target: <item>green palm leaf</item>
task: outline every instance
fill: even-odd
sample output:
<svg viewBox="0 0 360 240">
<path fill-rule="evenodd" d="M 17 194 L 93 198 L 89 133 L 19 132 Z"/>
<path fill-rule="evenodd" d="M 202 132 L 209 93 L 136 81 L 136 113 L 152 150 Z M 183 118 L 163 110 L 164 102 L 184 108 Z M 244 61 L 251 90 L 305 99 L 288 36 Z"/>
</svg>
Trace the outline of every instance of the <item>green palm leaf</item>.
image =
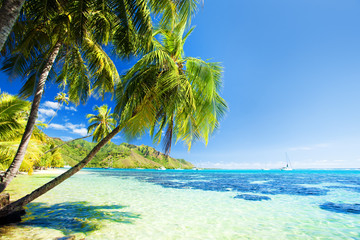
<svg viewBox="0 0 360 240">
<path fill-rule="evenodd" d="M 101 107 L 95 106 L 93 110 L 98 112 L 97 116 L 93 114 L 89 114 L 85 117 L 89 118 L 88 122 L 91 124 L 88 128 L 88 133 L 92 133 L 94 142 L 98 142 L 100 141 L 106 136 L 115 128 L 116 124 L 115 115 L 111 112 L 111 108 L 110 108 L 106 105 L 99 106 Z"/>
</svg>

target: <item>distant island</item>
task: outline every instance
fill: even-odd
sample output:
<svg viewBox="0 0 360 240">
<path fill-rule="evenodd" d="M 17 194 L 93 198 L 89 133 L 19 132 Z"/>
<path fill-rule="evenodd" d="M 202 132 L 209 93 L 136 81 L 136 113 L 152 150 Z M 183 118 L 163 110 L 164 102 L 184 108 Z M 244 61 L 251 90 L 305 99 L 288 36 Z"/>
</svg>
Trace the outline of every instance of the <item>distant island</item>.
<svg viewBox="0 0 360 240">
<path fill-rule="evenodd" d="M 145 145 L 137 146 L 132 144 L 124 143 L 117 145 L 111 142 L 104 146 L 94 158 L 87 166 L 90 168 L 128 168 L 132 169 L 136 168 L 153 169 L 157 169 L 163 167 L 167 169 L 175 169 L 179 168 L 184 169 L 190 169 L 194 168 L 194 165 L 183 159 L 175 159 L 160 152 L 151 147 Z M 65 166 L 66 165 L 73 166 L 83 159 L 91 150 L 96 144 L 83 140 L 77 140 L 64 145 L 59 149 Z M 60 138 L 51 138 L 57 146 L 64 143 Z"/>
</svg>

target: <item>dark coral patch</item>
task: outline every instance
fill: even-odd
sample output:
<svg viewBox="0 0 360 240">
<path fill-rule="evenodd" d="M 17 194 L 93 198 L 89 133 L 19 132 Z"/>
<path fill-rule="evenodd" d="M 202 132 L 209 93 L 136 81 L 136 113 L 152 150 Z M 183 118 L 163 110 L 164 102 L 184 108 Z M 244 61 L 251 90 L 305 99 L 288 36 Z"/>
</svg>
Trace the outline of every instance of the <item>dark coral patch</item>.
<svg viewBox="0 0 360 240">
<path fill-rule="evenodd" d="M 320 208 L 324 210 L 340 213 L 353 214 L 360 214 L 360 204 L 353 204 L 337 203 L 327 202 L 325 203 L 320 205 Z"/>
<path fill-rule="evenodd" d="M 236 196 L 233 198 L 238 198 L 251 201 L 258 201 L 267 200 L 271 200 L 271 198 L 266 196 L 255 195 L 247 194 L 241 194 Z"/>
</svg>

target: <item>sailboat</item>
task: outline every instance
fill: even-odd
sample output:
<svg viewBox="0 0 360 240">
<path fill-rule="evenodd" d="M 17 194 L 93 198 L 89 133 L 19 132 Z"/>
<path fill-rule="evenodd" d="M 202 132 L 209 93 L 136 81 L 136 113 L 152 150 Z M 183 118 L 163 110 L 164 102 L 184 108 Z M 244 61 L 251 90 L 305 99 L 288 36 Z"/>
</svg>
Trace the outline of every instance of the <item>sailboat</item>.
<svg viewBox="0 0 360 240">
<path fill-rule="evenodd" d="M 286 166 L 282 167 L 281 170 L 284 171 L 290 171 L 294 169 L 291 167 L 291 165 L 290 160 L 286 152 Z"/>
</svg>

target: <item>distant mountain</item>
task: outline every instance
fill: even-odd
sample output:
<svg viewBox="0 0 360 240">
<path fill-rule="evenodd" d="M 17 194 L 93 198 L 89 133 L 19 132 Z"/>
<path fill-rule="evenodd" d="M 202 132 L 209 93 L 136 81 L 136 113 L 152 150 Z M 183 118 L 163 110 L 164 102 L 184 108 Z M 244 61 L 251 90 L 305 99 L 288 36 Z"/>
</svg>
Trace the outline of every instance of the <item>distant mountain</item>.
<svg viewBox="0 0 360 240">
<path fill-rule="evenodd" d="M 177 168 L 190 169 L 194 167 L 191 163 L 186 161 L 183 159 L 175 159 L 162 153 L 157 151 L 153 148 L 145 145 L 138 146 L 126 143 L 118 145 L 110 142 L 103 147 L 94 158 L 86 167 L 107 168 L 139 168 L 154 169 L 162 167 L 162 166 L 168 169 L 175 169 Z M 78 140 L 62 146 L 60 151 L 65 165 L 73 166 L 83 159 L 91 150 L 96 144 L 83 140 Z M 52 138 L 56 145 L 63 143 L 63 141 L 57 138 Z"/>
</svg>

